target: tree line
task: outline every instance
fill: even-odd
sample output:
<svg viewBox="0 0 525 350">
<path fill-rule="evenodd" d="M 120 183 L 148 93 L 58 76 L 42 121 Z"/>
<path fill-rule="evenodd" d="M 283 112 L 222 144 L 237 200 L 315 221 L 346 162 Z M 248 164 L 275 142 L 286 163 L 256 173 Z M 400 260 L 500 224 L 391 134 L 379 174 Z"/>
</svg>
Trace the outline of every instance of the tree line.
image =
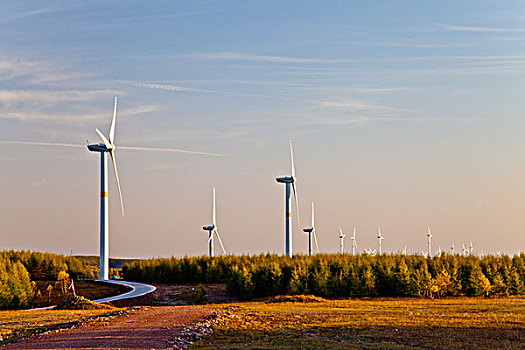
<svg viewBox="0 0 525 350">
<path fill-rule="evenodd" d="M 126 280 L 153 283 L 183 284 L 188 283 L 225 283 L 229 295 L 245 299 L 285 294 L 311 294 L 323 297 L 411 297 L 437 298 L 447 296 L 463 296 L 520 295 L 525 294 L 525 254 L 513 256 L 486 256 L 481 258 L 473 255 L 463 256 L 443 253 L 439 256 L 428 258 L 418 255 L 407 255 L 399 254 L 374 256 L 365 254 L 355 255 L 318 254 L 313 256 L 297 255 L 292 258 L 271 254 L 213 257 L 159 258 L 137 261 L 123 267 L 123 272 Z"/>
<path fill-rule="evenodd" d="M 38 293 L 36 281 L 57 281 L 63 284 L 66 277 L 75 277 L 78 275 L 95 275 L 98 271 L 98 267 L 88 266 L 78 259 L 74 257 L 67 257 L 63 255 L 26 251 L 10 251 L 0 251 L 0 309 L 18 309 L 31 307 L 36 294 Z"/>
</svg>

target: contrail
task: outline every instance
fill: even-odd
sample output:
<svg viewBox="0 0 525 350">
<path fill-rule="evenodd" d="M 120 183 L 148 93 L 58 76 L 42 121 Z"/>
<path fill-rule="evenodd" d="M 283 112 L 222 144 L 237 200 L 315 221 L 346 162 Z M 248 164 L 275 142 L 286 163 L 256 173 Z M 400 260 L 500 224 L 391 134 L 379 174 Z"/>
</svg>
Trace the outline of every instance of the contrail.
<svg viewBox="0 0 525 350">
<path fill-rule="evenodd" d="M 122 146 L 118 146 L 117 149 L 120 150 L 152 151 L 165 152 L 173 152 L 193 154 L 215 156 L 227 156 L 224 154 L 222 154 L 207 152 L 192 151 L 172 148 L 156 148 L 140 147 Z M 47 146 L 69 147 L 80 148 L 84 148 L 87 146 L 77 144 L 55 143 L 42 142 L 20 141 L 0 141 L 0 144 L 17 144 L 24 145 Z"/>
</svg>

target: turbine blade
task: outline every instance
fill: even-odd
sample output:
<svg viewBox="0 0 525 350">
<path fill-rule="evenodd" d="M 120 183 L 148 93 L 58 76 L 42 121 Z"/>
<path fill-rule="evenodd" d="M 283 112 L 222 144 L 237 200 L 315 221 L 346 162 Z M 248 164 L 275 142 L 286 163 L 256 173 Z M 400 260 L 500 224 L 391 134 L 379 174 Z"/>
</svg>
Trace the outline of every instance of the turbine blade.
<svg viewBox="0 0 525 350">
<path fill-rule="evenodd" d="M 300 220 L 299 210 L 298 199 L 296 189 L 295 182 L 296 181 L 292 182 L 292 186 L 295 200 L 297 217 L 298 227 L 299 231 L 301 229 Z"/>
<path fill-rule="evenodd" d="M 352 238 L 353 236 L 354 240 L 356 236 L 356 227 L 354 227 L 353 234 Z"/>
<path fill-rule="evenodd" d="M 317 254 L 319 254 L 319 249 L 318 242 L 316 236 L 315 230 L 314 229 L 313 234 L 316 247 Z"/>
<path fill-rule="evenodd" d="M 292 143 L 291 139 L 289 142 L 290 144 L 290 148 L 291 164 L 291 177 L 295 179 L 295 171 L 293 155 Z"/>
<path fill-rule="evenodd" d="M 113 150 L 109 152 L 112 162 L 115 174 L 117 184 L 119 193 L 121 208 L 122 215 L 124 216 L 124 211 L 122 195 L 117 169 L 115 157 L 113 153 L 115 152 Z"/>
<path fill-rule="evenodd" d="M 208 243 L 212 240 L 213 236 L 214 235 L 209 235 Z"/>
<path fill-rule="evenodd" d="M 215 227 L 214 231 L 218 239 L 224 254 L 226 255 L 226 252 L 223 244 L 217 229 Z"/>
<path fill-rule="evenodd" d="M 97 134 L 98 133 L 106 147 L 106 148 L 110 149 L 111 148 L 111 144 L 108 140 L 99 129 L 96 129 Z"/>
<path fill-rule="evenodd" d="M 340 235 L 343 236 L 342 228 L 340 226 L 339 231 L 340 229 Z"/>
<path fill-rule="evenodd" d="M 83 145 L 76 144 L 56 143 L 42 142 L 22 141 L 0 141 L 0 144 L 10 144 L 19 145 L 40 146 L 49 146 L 64 147 L 85 148 L 85 146 Z"/>
<path fill-rule="evenodd" d="M 145 147 L 123 146 L 119 146 L 119 149 L 140 151 L 166 152 L 174 152 L 191 154 L 204 155 L 221 157 L 228 156 L 225 154 L 214 153 L 206 152 L 202 152 L 185 150 L 172 148 L 159 148 Z"/>
<path fill-rule="evenodd" d="M 115 140 L 114 138 L 115 132 L 115 126 L 117 110 L 117 97 L 115 97 L 114 110 L 113 118 L 112 121 L 109 134 L 109 141 L 113 144 Z"/>
<path fill-rule="evenodd" d="M 215 193 L 215 187 L 213 187 L 213 210 L 212 208 L 213 213 L 212 215 L 213 225 L 216 226 L 216 210 Z"/>
</svg>

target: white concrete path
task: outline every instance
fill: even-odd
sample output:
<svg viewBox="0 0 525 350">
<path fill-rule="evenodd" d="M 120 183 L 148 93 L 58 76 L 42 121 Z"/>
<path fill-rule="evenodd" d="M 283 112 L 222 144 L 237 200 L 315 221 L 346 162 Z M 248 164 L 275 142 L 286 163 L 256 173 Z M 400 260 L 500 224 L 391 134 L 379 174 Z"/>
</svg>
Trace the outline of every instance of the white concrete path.
<svg viewBox="0 0 525 350">
<path fill-rule="evenodd" d="M 132 289 L 131 291 L 123 294 L 111 297 L 95 300 L 91 300 L 94 302 L 101 303 L 119 300 L 133 298 L 145 295 L 150 293 L 156 290 L 156 287 L 151 285 L 136 282 L 132 282 L 120 280 L 98 280 L 96 281 L 107 283 L 122 285 L 131 287 Z"/>
</svg>

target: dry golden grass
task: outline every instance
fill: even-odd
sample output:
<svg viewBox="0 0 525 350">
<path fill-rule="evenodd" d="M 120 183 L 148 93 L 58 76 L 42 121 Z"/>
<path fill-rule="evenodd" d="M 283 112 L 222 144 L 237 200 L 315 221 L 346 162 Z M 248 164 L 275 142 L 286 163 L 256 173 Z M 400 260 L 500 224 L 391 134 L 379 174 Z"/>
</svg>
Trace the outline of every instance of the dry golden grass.
<svg viewBox="0 0 525 350">
<path fill-rule="evenodd" d="M 228 313 L 217 321 L 216 332 L 212 337 L 203 340 L 196 344 L 195 349 L 229 348 L 288 349 L 439 349 L 525 349 L 525 298 L 488 299 L 476 298 L 457 298 L 436 300 L 418 299 L 366 299 L 330 300 L 314 303 L 285 302 L 281 303 L 246 303 L 230 304 Z"/>
<path fill-rule="evenodd" d="M 71 325 L 75 322 L 103 315 L 120 310 L 115 307 L 110 309 L 90 310 L 42 310 L 30 311 L 26 310 L 6 311 L 0 311 L 0 344 L 6 343 L 18 338 L 25 337 L 30 335 L 47 331 L 66 327 Z"/>
</svg>

